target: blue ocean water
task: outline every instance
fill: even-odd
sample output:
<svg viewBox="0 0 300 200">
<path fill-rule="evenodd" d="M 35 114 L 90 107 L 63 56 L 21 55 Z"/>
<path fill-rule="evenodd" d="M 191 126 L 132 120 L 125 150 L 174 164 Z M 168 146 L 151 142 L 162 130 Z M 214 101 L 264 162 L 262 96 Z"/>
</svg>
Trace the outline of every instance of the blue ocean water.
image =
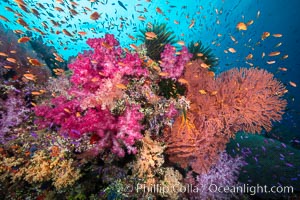
<svg viewBox="0 0 300 200">
<path fill-rule="evenodd" d="M 137 37 L 140 29 L 144 29 L 148 23 L 166 23 L 169 28 L 174 31 L 178 39 L 183 41 L 187 44 L 192 41 L 201 40 L 205 46 L 209 46 L 219 61 L 217 68 L 217 73 L 236 67 L 258 67 L 274 73 L 276 78 L 285 84 L 288 90 L 286 97 L 288 101 L 288 108 L 282 121 L 274 124 L 274 129 L 270 134 L 278 141 L 294 145 L 300 149 L 300 145 L 292 141 L 300 141 L 300 94 L 299 90 L 300 84 L 300 61 L 299 57 L 300 53 L 299 43 L 300 37 L 300 14 L 296 8 L 300 8 L 300 1 L 296 0 L 285 1 L 281 0 L 212 0 L 208 1 L 198 0 L 187 0 L 183 1 L 169 0 L 164 1 L 158 0 L 124 0 L 120 1 L 114 0 L 77 0 L 71 1 L 65 0 L 63 5 L 55 0 L 25 0 L 29 12 L 22 11 L 13 0 L 0 0 L 0 15 L 5 16 L 9 21 L 2 20 L 0 21 L 7 29 L 27 31 L 25 27 L 15 22 L 19 18 L 24 19 L 31 29 L 33 36 L 41 36 L 46 44 L 55 46 L 59 54 L 66 60 L 71 56 L 75 56 L 89 47 L 85 43 L 88 38 L 101 37 L 106 33 L 114 34 L 118 39 L 123 47 L 129 48 L 129 44 L 140 44 L 140 41 L 131 40 L 129 36 Z M 246 31 L 237 30 L 236 25 L 240 22 L 249 23 Z M 96 10 L 101 16 L 98 20 L 90 20 L 90 14 Z M 280 56 L 270 57 L 268 54 L 279 50 Z M 262 41 L 263 32 L 269 32 L 270 36 Z M 36 16 L 29 10 L 33 8 L 38 11 L 40 15 Z M 46 34 L 42 35 L 31 28 L 38 28 Z M 71 13 L 72 1 L 77 14 Z M 254 55 L 252 60 L 245 60 L 249 54 Z M 64 34 L 63 29 L 71 33 L 71 37 Z M 79 31 L 86 32 L 85 36 L 77 34 Z M 236 53 L 229 52 L 228 48 L 234 48 Z M 51 20 L 61 24 L 55 27 Z M 273 34 L 282 34 L 282 37 L 274 37 Z M 294 82 L 298 87 L 291 86 L 290 81 Z M 15 12 L 8 11 L 7 7 L 12 8 Z M 59 12 L 56 7 L 64 9 Z M 287 71 L 279 70 L 286 67 Z M 274 64 L 267 63 L 275 60 Z M 295 166 L 300 167 L 299 161 Z M 42 23 L 46 24 L 48 28 L 44 27 Z M 142 17 L 146 18 L 144 20 L 138 19 Z M 37 4 L 42 4 L 44 8 Z M 90 8 L 90 11 L 84 7 Z"/>
</svg>

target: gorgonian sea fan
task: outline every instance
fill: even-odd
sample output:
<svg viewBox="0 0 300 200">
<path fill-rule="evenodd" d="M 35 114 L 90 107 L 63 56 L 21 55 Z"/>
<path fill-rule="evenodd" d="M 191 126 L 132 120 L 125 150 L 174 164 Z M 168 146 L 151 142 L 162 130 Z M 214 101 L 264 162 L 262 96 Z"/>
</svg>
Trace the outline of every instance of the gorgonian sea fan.
<svg viewBox="0 0 300 200">
<path fill-rule="evenodd" d="M 286 106 L 286 102 L 282 97 L 285 92 L 284 86 L 274 78 L 272 74 L 264 70 L 252 69 L 233 69 L 223 73 L 215 79 L 208 70 L 201 67 L 201 62 L 193 62 L 193 64 L 186 68 L 184 79 L 189 80 L 187 96 L 191 103 L 191 107 L 187 114 L 186 120 L 177 118 L 171 130 L 171 134 L 165 134 L 167 145 L 166 151 L 171 162 L 178 163 L 184 168 L 188 166 L 192 167 L 194 171 L 200 174 L 208 172 L 211 166 L 218 160 L 218 156 L 225 148 L 227 142 L 239 131 L 244 131 L 252 133 L 258 133 L 263 129 L 270 131 L 272 126 L 272 122 L 280 120 Z"/>
<path fill-rule="evenodd" d="M 75 61 L 68 67 L 74 72 L 70 78 L 72 85 L 66 92 L 67 97 L 61 95 L 53 99 L 49 102 L 35 107 L 35 114 L 39 117 L 36 121 L 40 129 L 55 126 L 61 134 L 68 135 L 72 138 L 79 138 L 84 134 L 90 134 L 92 143 L 96 143 L 94 150 L 96 152 L 107 149 L 121 157 L 125 155 L 124 146 L 129 154 L 136 153 L 135 141 L 142 139 L 141 131 L 143 128 L 140 122 L 144 116 L 139 111 L 139 106 L 133 105 L 127 105 L 125 111 L 121 114 L 116 116 L 111 113 L 105 99 L 105 95 L 98 95 L 102 92 L 111 91 L 110 95 L 114 96 L 118 98 L 122 96 L 123 90 L 116 90 L 115 85 L 124 83 L 128 81 L 129 76 L 134 77 L 143 75 L 147 77 L 147 70 L 142 67 L 137 53 L 133 54 L 123 51 L 118 42 L 112 34 L 106 34 L 104 38 L 90 39 L 86 42 L 94 49 L 79 55 Z M 112 83 L 113 80 L 118 80 L 118 83 Z M 84 105 L 90 102 L 90 106 Z M 112 95 L 113 91 L 118 94 Z"/>
</svg>

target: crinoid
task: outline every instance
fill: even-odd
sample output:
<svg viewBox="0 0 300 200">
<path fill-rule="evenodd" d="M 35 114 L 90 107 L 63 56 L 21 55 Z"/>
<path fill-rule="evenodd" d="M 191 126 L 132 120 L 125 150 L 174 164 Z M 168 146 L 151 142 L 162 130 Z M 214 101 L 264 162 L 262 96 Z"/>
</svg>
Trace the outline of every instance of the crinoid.
<svg viewBox="0 0 300 200">
<path fill-rule="evenodd" d="M 138 38 L 145 43 L 147 50 L 147 56 L 148 56 L 153 60 L 158 61 L 162 58 L 160 56 L 163 51 L 166 44 L 174 44 L 176 41 L 176 36 L 175 36 L 173 31 L 171 31 L 167 28 L 166 24 L 154 24 L 152 25 L 148 25 L 146 29 L 142 30 L 140 30 L 141 34 L 142 35 L 138 35 Z M 149 33 L 153 32 L 156 36 L 152 38 L 147 37 L 145 33 Z"/>
<path fill-rule="evenodd" d="M 201 41 L 193 42 L 192 40 L 188 46 L 188 48 L 189 52 L 193 54 L 193 56 L 191 60 L 201 59 L 203 62 L 209 66 L 210 66 L 210 70 L 214 71 L 214 68 L 217 64 L 218 66 L 218 59 L 212 52 L 212 50 L 209 46 L 205 47 Z"/>
</svg>

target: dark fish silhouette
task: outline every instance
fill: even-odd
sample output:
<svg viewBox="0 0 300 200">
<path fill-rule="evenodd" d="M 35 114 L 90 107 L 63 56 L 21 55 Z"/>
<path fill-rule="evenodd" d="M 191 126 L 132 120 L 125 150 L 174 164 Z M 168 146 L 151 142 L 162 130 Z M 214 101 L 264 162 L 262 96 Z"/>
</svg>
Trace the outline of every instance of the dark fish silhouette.
<svg viewBox="0 0 300 200">
<path fill-rule="evenodd" d="M 121 1 L 118 1 L 118 4 L 127 11 L 127 9 Z"/>
</svg>

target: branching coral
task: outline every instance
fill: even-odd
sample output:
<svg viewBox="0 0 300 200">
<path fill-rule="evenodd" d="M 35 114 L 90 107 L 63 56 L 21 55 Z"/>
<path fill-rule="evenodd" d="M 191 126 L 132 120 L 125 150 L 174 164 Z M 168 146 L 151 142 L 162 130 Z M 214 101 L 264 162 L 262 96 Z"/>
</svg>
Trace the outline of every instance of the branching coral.
<svg viewBox="0 0 300 200">
<path fill-rule="evenodd" d="M 196 173 L 207 173 L 213 163 L 217 161 L 219 153 L 223 151 L 227 142 L 237 131 L 260 132 L 263 128 L 267 131 L 271 130 L 272 121 L 276 121 L 280 120 L 287 102 L 281 99 L 284 93 L 284 88 L 282 84 L 272 77 L 273 75 L 263 70 L 251 69 L 232 70 L 221 74 L 215 81 L 213 73 L 207 70 L 200 60 L 188 67 L 184 76 L 185 80 L 189 80 L 187 97 L 191 100 L 191 107 L 187 114 L 186 118 L 181 119 L 177 118 L 172 128 L 170 135 L 165 134 L 168 144 L 166 152 L 169 154 L 171 162 L 177 162 L 183 167 L 191 166 Z"/>
</svg>

